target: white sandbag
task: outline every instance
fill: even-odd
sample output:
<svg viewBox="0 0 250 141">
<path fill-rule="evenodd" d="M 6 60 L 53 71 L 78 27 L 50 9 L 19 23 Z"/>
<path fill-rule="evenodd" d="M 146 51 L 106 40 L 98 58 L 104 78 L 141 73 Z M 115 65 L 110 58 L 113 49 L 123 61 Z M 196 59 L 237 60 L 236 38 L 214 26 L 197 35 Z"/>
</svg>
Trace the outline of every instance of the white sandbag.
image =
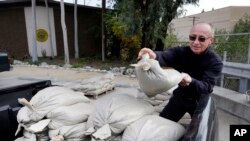
<svg viewBox="0 0 250 141">
<path fill-rule="evenodd" d="M 15 141 L 37 141 L 37 139 L 36 134 L 29 132 L 25 130 L 23 130 L 23 136 L 16 139 Z"/>
<path fill-rule="evenodd" d="M 168 100 L 164 101 L 161 103 L 161 104 L 154 107 L 155 108 L 155 112 L 159 112 L 160 113 L 168 103 L 170 101 Z"/>
<path fill-rule="evenodd" d="M 37 141 L 35 134 L 34 134 L 30 137 L 32 138 L 27 138 L 24 136 L 20 137 L 14 140 L 17 141 Z"/>
<path fill-rule="evenodd" d="M 173 87 L 177 85 L 180 83 L 183 77 L 181 74 L 181 73 L 174 69 L 162 69 L 160 66 L 158 61 L 154 59 L 150 59 L 147 57 L 145 57 L 136 64 L 132 64 L 131 66 L 134 66 L 136 74 L 140 87 L 144 93 L 151 97 L 161 93 L 165 92 L 169 90 Z"/>
<path fill-rule="evenodd" d="M 53 139 L 53 141 L 60 141 L 60 138 L 57 137 L 63 137 L 63 140 L 68 140 L 72 139 L 77 140 L 84 140 L 86 136 L 85 134 L 86 126 L 86 122 L 82 122 L 84 123 L 75 124 L 77 125 L 64 126 L 54 130 L 49 130 L 49 135 L 50 139 Z"/>
<path fill-rule="evenodd" d="M 149 98 L 145 93 L 141 92 L 138 88 L 134 88 L 128 87 L 129 88 L 125 87 L 126 88 L 122 87 L 117 87 L 115 91 L 112 92 L 112 94 L 124 94 L 129 95 L 137 99 L 149 99 Z M 125 93 L 120 93 L 122 92 L 127 92 Z"/>
<path fill-rule="evenodd" d="M 153 106 L 151 105 L 147 102 L 143 100 L 137 99 L 131 96 L 124 94 L 109 94 L 111 95 L 106 95 L 97 100 L 95 106 L 94 111 L 90 116 L 87 122 L 87 129 L 91 128 L 98 129 L 107 124 L 109 124 L 112 134 L 120 134 L 126 127 L 128 125 L 145 115 L 146 115 L 150 114 L 154 112 Z"/>
<path fill-rule="evenodd" d="M 26 130 L 27 130 L 33 133 L 39 133 L 45 130 L 48 125 L 49 124 L 51 120 L 49 119 L 43 119 L 45 120 L 41 120 L 36 123 L 29 126 Z"/>
<path fill-rule="evenodd" d="M 17 118 L 18 123 L 28 123 L 32 120 L 31 119 L 29 115 L 31 115 L 32 110 L 31 110 L 26 106 L 23 107 L 18 111 Z"/>
<path fill-rule="evenodd" d="M 114 79 L 114 75 L 111 73 L 107 73 L 106 75 L 99 77 L 93 77 L 89 79 L 83 81 L 77 84 L 68 85 L 67 87 L 72 89 L 76 91 L 80 91 L 85 93 L 85 95 L 91 95 L 96 96 L 109 91 L 114 89 L 115 87 Z"/>
<path fill-rule="evenodd" d="M 35 96 L 33 96 L 29 103 L 26 99 L 18 99 L 19 103 L 24 105 L 18 113 L 17 116 L 17 121 L 20 123 L 27 123 L 33 121 L 38 121 L 45 117 L 46 114 L 57 107 L 70 105 L 75 104 L 81 102 L 90 102 L 90 100 L 83 94 L 78 92 L 74 92 L 73 90 L 66 88 L 55 86 L 53 87 L 49 87 L 39 91 Z"/>
<path fill-rule="evenodd" d="M 178 88 L 178 85 L 174 86 L 172 88 L 165 92 L 166 93 L 169 95 L 172 95 L 174 90 Z"/>
<path fill-rule="evenodd" d="M 164 94 L 158 94 L 155 96 L 155 100 L 160 100 L 165 101 L 170 99 L 172 95 Z"/>
<path fill-rule="evenodd" d="M 153 106 L 157 106 L 161 104 L 163 101 L 159 100 L 154 100 L 148 99 L 150 100 L 145 100 L 147 101 Z"/>
<path fill-rule="evenodd" d="M 84 122 L 86 122 L 91 112 L 92 114 L 93 110 L 93 105 L 89 103 L 78 103 L 73 105 L 67 106 L 62 106 L 55 109 L 49 112 L 46 116 L 49 119 L 51 119 L 51 121 L 48 126 L 50 130 L 51 129 L 57 129 L 63 126 L 66 126 L 78 124 Z"/>
<path fill-rule="evenodd" d="M 105 125 L 100 128 L 94 133 L 92 135 L 92 140 L 97 141 L 110 140 L 112 134 L 110 128 L 109 124 L 107 124 Z"/>
<path fill-rule="evenodd" d="M 95 96 L 100 94 L 105 93 L 114 89 L 115 85 L 113 82 L 99 82 L 94 86 L 95 87 L 91 86 L 93 88 L 89 89 L 87 89 L 88 91 L 87 90 L 85 95 L 93 95 Z"/>
<path fill-rule="evenodd" d="M 83 90 L 84 92 L 97 90 L 101 88 L 106 84 L 113 83 L 114 78 L 114 74 L 110 73 L 108 73 L 103 76 L 97 77 L 93 77 L 89 79 L 85 80 L 84 80 L 80 83 L 81 85 L 82 92 Z"/>
<path fill-rule="evenodd" d="M 109 80 L 110 81 L 114 80 L 114 74 L 110 72 L 108 72 L 108 73 L 102 76 L 92 77 L 88 79 L 83 80 L 81 83 L 83 85 L 88 84 L 92 84 L 90 83 L 94 84 L 98 81 L 105 80 Z"/>
<path fill-rule="evenodd" d="M 145 116 L 139 119 L 135 122 L 128 126 L 125 130 L 122 137 L 122 141 L 177 141 L 183 136 L 185 132 L 185 128 L 181 125 L 180 124 L 164 118 L 154 115 L 147 115 L 149 116 Z"/>
<path fill-rule="evenodd" d="M 32 133 L 26 130 L 23 130 L 23 136 L 16 139 L 15 141 L 48 141 L 49 139 L 48 135 L 48 131 L 47 130 L 39 133 Z"/>
</svg>

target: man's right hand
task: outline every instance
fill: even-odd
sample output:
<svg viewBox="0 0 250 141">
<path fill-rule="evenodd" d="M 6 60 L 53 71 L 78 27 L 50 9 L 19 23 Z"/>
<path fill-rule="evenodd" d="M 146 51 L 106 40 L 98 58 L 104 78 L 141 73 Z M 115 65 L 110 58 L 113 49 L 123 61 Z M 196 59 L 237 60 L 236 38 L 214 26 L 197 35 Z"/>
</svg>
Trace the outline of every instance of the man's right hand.
<svg viewBox="0 0 250 141">
<path fill-rule="evenodd" d="M 139 51 L 137 59 L 141 59 L 143 55 L 148 54 L 150 59 L 156 59 L 156 55 L 151 49 L 147 48 L 143 48 Z"/>
</svg>

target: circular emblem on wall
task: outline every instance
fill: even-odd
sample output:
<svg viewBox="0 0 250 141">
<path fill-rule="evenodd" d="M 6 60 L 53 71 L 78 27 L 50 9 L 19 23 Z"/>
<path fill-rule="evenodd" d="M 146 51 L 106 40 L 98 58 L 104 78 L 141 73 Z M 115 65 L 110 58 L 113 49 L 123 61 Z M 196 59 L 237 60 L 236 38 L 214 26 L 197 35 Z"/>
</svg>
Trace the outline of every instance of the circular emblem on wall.
<svg viewBox="0 0 250 141">
<path fill-rule="evenodd" d="M 37 29 L 36 32 L 36 37 L 37 41 L 42 42 L 43 42 L 47 41 L 48 37 L 48 32 L 44 29 Z"/>
</svg>

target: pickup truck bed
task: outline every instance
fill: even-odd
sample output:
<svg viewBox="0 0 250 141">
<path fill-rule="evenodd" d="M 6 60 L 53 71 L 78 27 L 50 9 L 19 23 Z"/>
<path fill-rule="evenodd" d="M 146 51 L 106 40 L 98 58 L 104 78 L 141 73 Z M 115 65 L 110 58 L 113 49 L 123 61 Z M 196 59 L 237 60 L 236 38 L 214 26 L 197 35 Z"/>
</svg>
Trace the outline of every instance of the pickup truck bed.
<svg viewBox="0 0 250 141">
<path fill-rule="evenodd" d="M 4 141 L 11 141 L 15 140 L 16 137 L 14 135 L 17 128 L 17 124 L 16 115 L 21 106 L 17 101 L 17 99 L 23 97 L 27 99 L 28 100 L 40 90 L 46 87 L 51 86 L 51 81 L 49 80 L 24 80 L 16 78 L 1 78 L 0 85 L 0 139 Z"/>
<path fill-rule="evenodd" d="M 6 141 L 13 141 L 19 136 L 15 137 L 14 135 L 17 128 L 16 114 L 21 107 L 16 100 L 20 97 L 24 97 L 29 100 L 40 90 L 46 87 L 51 86 L 51 80 L 25 80 L 14 78 L 1 78 L 0 85 L 0 139 Z M 218 141 L 218 122 L 216 110 L 214 102 L 210 95 L 202 95 L 197 108 L 192 118 L 191 123 L 187 126 L 185 135 L 179 140 L 181 141 Z"/>
</svg>

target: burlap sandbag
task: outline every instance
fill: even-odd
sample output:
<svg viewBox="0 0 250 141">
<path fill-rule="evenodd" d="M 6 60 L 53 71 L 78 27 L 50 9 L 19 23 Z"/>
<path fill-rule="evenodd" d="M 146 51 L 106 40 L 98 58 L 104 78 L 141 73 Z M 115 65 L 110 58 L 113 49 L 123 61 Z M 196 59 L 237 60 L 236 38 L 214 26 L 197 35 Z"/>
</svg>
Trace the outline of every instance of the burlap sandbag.
<svg viewBox="0 0 250 141">
<path fill-rule="evenodd" d="M 181 125 L 180 124 L 170 120 L 160 117 L 156 115 L 147 115 L 149 116 L 145 116 L 139 119 L 135 122 L 128 126 L 125 130 L 122 137 L 122 141 L 177 141 L 183 136 L 185 132 L 185 128 Z"/>
<path fill-rule="evenodd" d="M 50 130 L 51 129 L 57 129 L 61 127 L 66 126 L 78 124 L 84 122 L 86 122 L 91 112 L 92 114 L 93 110 L 93 105 L 89 103 L 78 103 L 73 105 L 67 106 L 62 106 L 55 109 L 49 112 L 46 116 L 49 119 L 51 119 L 51 121 L 48 126 Z"/>
<path fill-rule="evenodd" d="M 132 96 L 131 96 L 124 94 L 109 94 L 111 95 L 106 95 L 103 97 L 97 100 L 95 106 L 94 111 L 90 116 L 87 122 L 87 129 L 92 128 L 97 130 L 104 126 L 108 125 L 109 126 L 112 133 L 112 134 L 116 135 L 121 133 L 128 125 L 140 118 L 146 115 L 151 114 L 154 112 L 153 106 L 147 102 L 146 101 L 137 99 Z"/>
<path fill-rule="evenodd" d="M 33 96 L 29 103 L 26 99 L 18 99 L 19 103 L 25 105 L 19 111 L 17 115 L 17 121 L 20 123 L 28 123 L 34 121 L 38 121 L 45 117 L 47 113 L 56 108 L 62 106 L 66 106 L 71 105 L 82 102 L 90 102 L 90 101 L 84 94 L 79 92 L 75 92 L 72 90 L 68 88 L 59 87 L 57 86 L 52 86 L 54 87 L 49 87 L 39 91 L 35 96 Z"/>
<path fill-rule="evenodd" d="M 52 139 L 54 141 L 61 141 L 57 139 L 60 137 L 62 137 L 64 141 L 65 140 L 71 140 L 78 141 L 78 140 L 80 141 L 85 139 L 86 138 L 85 133 L 86 128 L 86 124 L 84 121 L 83 123 L 75 124 L 77 125 L 64 126 L 54 130 L 49 130 L 49 135 L 50 139 Z"/>
<path fill-rule="evenodd" d="M 147 95 L 151 97 L 161 93 L 165 92 L 169 90 L 180 83 L 183 77 L 180 72 L 179 72 L 176 70 L 171 68 L 167 69 L 162 69 L 160 66 L 158 61 L 154 59 L 150 59 L 147 57 L 145 57 L 141 60 L 136 64 L 134 64 L 130 65 L 135 67 L 136 76 L 138 80 L 141 90 Z"/>
</svg>

